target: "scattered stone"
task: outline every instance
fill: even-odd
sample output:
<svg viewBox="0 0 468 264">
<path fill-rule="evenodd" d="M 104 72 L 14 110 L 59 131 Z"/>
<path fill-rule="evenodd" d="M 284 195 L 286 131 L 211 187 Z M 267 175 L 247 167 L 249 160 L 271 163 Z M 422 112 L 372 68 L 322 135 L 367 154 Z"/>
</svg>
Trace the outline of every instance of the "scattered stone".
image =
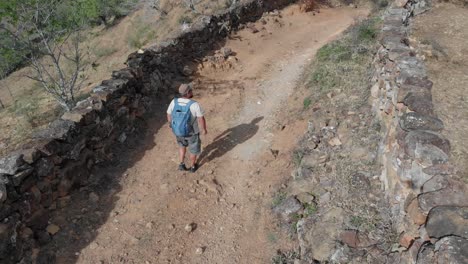
<svg viewBox="0 0 468 264">
<path fill-rule="evenodd" d="M 426 229 L 429 236 L 433 238 L 439 238 L 451 235 L 468 238 L 468 207 L 442 206 L 431 209 L 428 216 L 428 220 L 426 224 Z"/>
<path fill-rule="evenodd" d="M 190 223 L 186 225 L 184 229 L 185 229 L 186 232 L 189 233 L 193 232 L 196 228 L 196 224 L 194 223 Z"/>
<path fill-rule="evenodd" d="M 297 222 L 297 235 L 298 237 L 301 255 L 301 259 L 306 260 L 312 260 L 314 259 L 321 262 L 325 262 L 332 256 L 335 251 L 336 241 L 340 240 L 341 229 L 344 219 L 344 211 L 340 208 L 333 208 L 323 214 L 314 215 L 314 217 L 309 217 L 303 218 Z"/>
<path fill-rule="evenodd" d="M 98 243 L 94 242 L 92 242 L 89 247 L 91 250 L 94 250 L 98 248 L 99 247 Z"/>
<path fill-rule="evenodd" d="M 340 236 L 342 242 L 349 246 L 349 247 L 356 248 L 358 247 L 359 243 L 358 235 L 358 231 L 356 230 L 347 230 L 343 232 L 342 232 Z"/>
<path fill-rule="evenodd" d="M 307 192 L 303 192 L 297 195 L 296 194 L 296 199 L 303 204 L 312 204 L 314 202 L 315 198 L 313 195 Z"/>
<path fill-rule="evenodd" d="M 200 255 L 204 253 L 204 248 L 202 247 L 200 247 L 196 249 L 196 254 L 199 255 Z"/>
<path fill-rule="evenodd" d="M 223 58 L 226 58 L 233 54 L 233 53 L 232 49 L 227 47 L 224 47 L 220 49 L 220 53 L 225 57 Z"/>
<path fill-rule="evenodd" d="M 422 114 L 415 112 L 409 112 L 400 117 L 400 126 L 404 131 L 418 130 L 441 131 L 444 127 L 444 126 L 441 120 L 437 118 Z"/>
<path fill-rule="evenodd" d="M 50 224 L 46 229 L 49 234 L 53 236 L 54 235 L 60 231 L 60 227 L 54 224 Z"/>
<path fill-rule="evenodd" d="M 330 146 L 335 147 L 333 146 L 338 146 L 342 145 L 342 144 L 341 140 L 337 137 L 333 137 L 335 138 L 330 139 L 328 142 Z"/>
<path fill-rule="evenodd" d="M 273 208 L 273 211 L 278 214 L 280 214 L 285 221 L 288 222 L 292 216 L 296 214 L 303 209 L 303 208 L 302 204 L 294 197 L 292 196 L 285 199 L 279 204 Z"/>
<path fill-rule="evenodd" d="M 151 229 L 153 228 L 153 223 L 152 222 L 148 222 L 146 225 L 146 228 Z"/>
<path fill-rule="evenodd" d="M 331 193 L 329 192 L 325 192 L 327 193 L 322 194 L 319 199 L 319 203 L 322 204 L 322 205 L 327 203 L 330 202 L 331 198 Z"/>
</svg>

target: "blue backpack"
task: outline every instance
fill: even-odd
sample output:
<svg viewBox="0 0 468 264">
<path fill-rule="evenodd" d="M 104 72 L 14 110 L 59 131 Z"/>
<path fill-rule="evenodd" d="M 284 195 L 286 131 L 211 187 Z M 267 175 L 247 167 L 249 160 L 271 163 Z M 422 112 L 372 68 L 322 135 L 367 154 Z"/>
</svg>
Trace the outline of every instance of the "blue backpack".
<svg viewBox="0 0 468 264">
<path fill-rule="evenodd" d="M 176 136 L 181 137 L 189 137 L 193 129 L 190 123 L 191 119 L 191 114 L 190 107 L 195 101 L 190 100 L 185 106 L 183 106 L 178 103 L 178 99 L 174 99 L 174 108 L 171 114 L 172 119 L 171 126 L 173 131 Z"/>
</svg>

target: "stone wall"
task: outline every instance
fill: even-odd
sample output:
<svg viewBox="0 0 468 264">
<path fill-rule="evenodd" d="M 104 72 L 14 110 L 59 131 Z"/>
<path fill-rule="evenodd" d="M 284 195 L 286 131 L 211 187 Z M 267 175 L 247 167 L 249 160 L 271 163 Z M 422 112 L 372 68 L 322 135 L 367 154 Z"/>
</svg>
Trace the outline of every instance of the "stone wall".
<svg viewBox="0 0 468 264">
<path fill-rule="evenodd" d="M 19 150 L 0 159 L 0 263 L 29 263 L 23 257 L 34 248 L 39 247 L 38 237 L 45 232 L 54 233 L 53 226 L 48 226 L 50 211 L 65 207 L 71 191 L 82 186 L 86 186 L 89 175 L 95 164 L 110 159 L 113 155 L 111 149 L 113 145 L 124 142 L 137 129 L 136 122 L 150 114 L 151 107 L 160 102 L 157 95 L 178 85 L 178 81 L 188 81 L 194 59 L 203 57 L 213 50 L 214 44 L 223 40 L 229 33 L 243 23 L 259 19 L 264 12 L 283 7 L 294 1 L 290 0 L 263 1 L 251 0 L 220 15 L 209 17 L 203 17 L 193 24 L 190 29 L 170 41 L 130 55 L 127 63 L 128 67 L 113 73 L 111 79 L 103 81 L 100 85 L 94 88 L 90 97 L 78 103 L 73 110 L 50 124 L 48 128 L 37 133 L 32 141 Z"/>
<path fill-rule="evenodd" d="M 386 194 L 392 205 L 392 213 L 396 220 L 397 231 L 400 235 L 399 247 L 394 250 L 402 252 L 397 263 L 468 263 L 468 189 L 464 183 L 452 177 L 454 168 L 450 164 L 450 142 L 439 133 L 444 129 L 444 124 L 436 115 L 431 95 L 432 83 L 429 78 L 422 58 L 418 56 L 417 51 L 408 45 L 408 26 L 411 16 L 424 12 L 429 6 L 424 0 L 410 2 L 398 1 L 388 10 L 384 18 L 380 47 L 374 63 L 375 69 L 372 90 L 373 106 L 381 121 L 385 133 L 380 150 L 383 171 L 381 178 Z"/>
</svg>

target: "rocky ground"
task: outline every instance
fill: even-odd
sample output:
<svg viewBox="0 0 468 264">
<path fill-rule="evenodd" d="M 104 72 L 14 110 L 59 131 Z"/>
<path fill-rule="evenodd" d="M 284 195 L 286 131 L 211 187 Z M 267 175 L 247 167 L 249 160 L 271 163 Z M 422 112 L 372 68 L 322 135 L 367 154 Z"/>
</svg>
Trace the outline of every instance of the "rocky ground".
<svg viewBox="0 0 468 264">
<path fill-rule="evenodd" d="M 368 30 L 379 29 L 379 24 L 374 20 L 369 20 L 350 30 L 339 40 L 318 51 L 318 61 L 311 66 L 311 72 L 306 76 L 311 80 L 305 83 L 311 91 L 309 109 L 303 113 L 309 119 L 307 132 L 294 154 L 295 169 L 292 173 L 293 180 L 277 194 L 277 205 L 274 209 L 282 220 L 282 225 L 290 230 L 291 234 L 299 240 L 299 248 L 297 253 L 301 258 L 294 263 L 310 263 L 314 261 L 338 263 L 388 263 L 387 255 L 392 251 L 392 247 L 398 240 L 388 202 L 382 189 L 380 178 L 381 168 L 379 164 L 378 150 L 381 137 L 380 125 L 373 112 L 369 101 L 370 91 L 368 87 L 369 73 L 368 68 L 372 61 L 376 46 L 376 39 L 358 37 L 364 29 Z M 289 259 L 284 253 L 277 258 Z M 326 80 L 320 78 L 326 71 Z"/>
</svg>

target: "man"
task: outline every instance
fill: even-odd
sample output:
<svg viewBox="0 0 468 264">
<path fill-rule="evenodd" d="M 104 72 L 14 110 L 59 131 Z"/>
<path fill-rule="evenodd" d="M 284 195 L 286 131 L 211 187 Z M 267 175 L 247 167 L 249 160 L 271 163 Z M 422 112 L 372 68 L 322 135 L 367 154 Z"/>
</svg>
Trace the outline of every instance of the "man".
<svg viewBox="0 0 468 264">
<path fill-rule="evenodd" d="M 167 110 L 167 117 L 170 127 L 172 122 L 172 113 L 177 103 L 179 107 L 185 107 L 189 105 L 190 114 L 191 114 L 189 123 L 190 129 L 189 136 L 184 137 L 176 136 L 176 139 L 179 146 L 179 155 L 180 163 L 178 168 L 183 171 L 188 170 L 185 165 L 184 161 L 187 148 L 189 149 L 190 167 L 190 172 L 195 172 L 198 168 L 197 159 L 201 151 L 200 131 L 203 135 L 207 135 L 206 122 L 204 115 L 204 111 L 196 101 L 192 100 L 193 96 L 192 86 L 189 84 L 182 84 L 179 88 L 179 93 L 181 97 L 173 99 Z"/>
</svg>

